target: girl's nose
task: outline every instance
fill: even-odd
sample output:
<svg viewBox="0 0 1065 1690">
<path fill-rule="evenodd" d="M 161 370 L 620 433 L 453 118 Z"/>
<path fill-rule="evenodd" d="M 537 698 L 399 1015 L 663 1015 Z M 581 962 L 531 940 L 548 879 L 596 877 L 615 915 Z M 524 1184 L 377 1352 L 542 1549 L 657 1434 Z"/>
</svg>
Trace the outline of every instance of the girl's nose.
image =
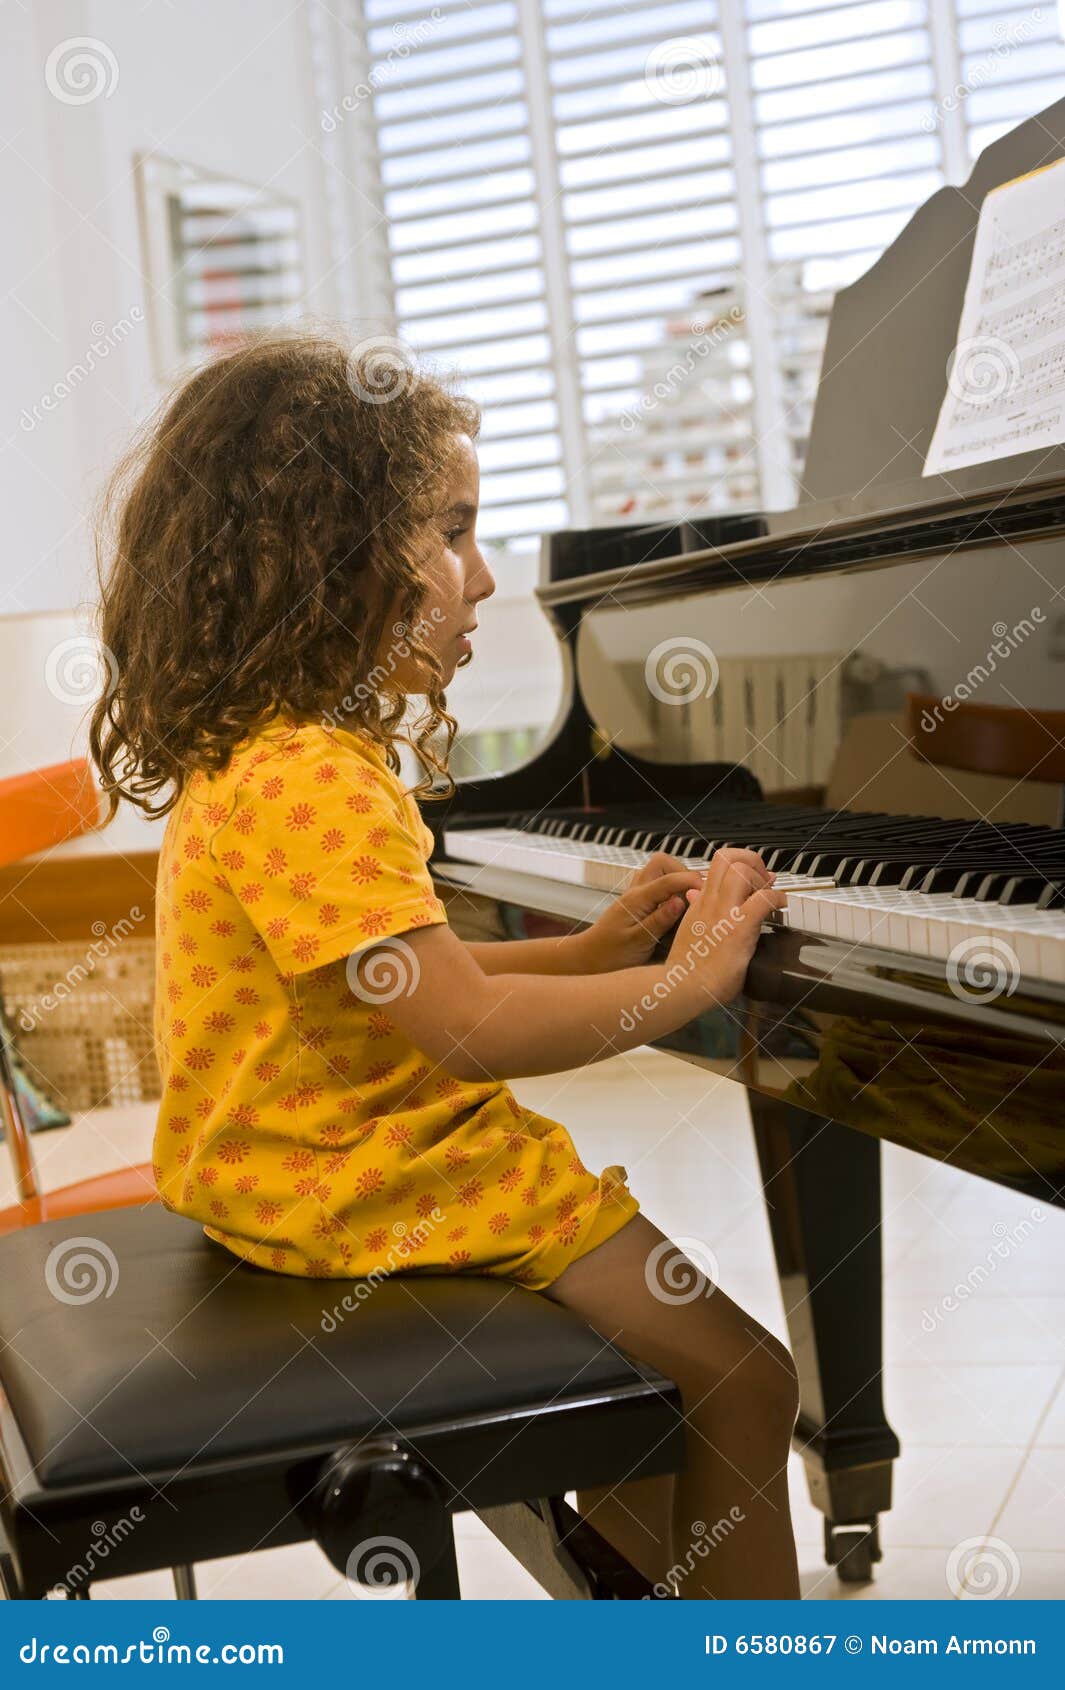
<svg viewBox="0 0 1065 1690">
<path fill-rule="evenodd" d="M 476 604 L 491 596 L 496 588 L 496 582 L 483 554 L 478 550 L 478 564 L 467 583 L 467 597 L 470 602 Z"/>
</svg>

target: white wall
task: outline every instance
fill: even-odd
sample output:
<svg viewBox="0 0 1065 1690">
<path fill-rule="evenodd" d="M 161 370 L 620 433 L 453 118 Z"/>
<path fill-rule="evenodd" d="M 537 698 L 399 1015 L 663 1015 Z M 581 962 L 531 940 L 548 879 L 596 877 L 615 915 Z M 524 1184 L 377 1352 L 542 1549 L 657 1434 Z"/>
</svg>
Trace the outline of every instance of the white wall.
<svg viewBox="0 0 1065 1690">
<path fill-rule="evenodd" d="M 0 362 L 5 377 L 0 443 L 0 497 L 4 514 L 0 614 L 73 607 L 90 594 L 92 578 L 90 519 L 93 498 L 134 424 L 158 396 L 151 370 L 146 298 L 132 171 L 134 153 L 149 150 L 274 188 L 298 201 L 304 214 L 309 310 L 324 317 L 337 316 L 339 298 L 329 237 L 319 114 L 311 72 L 308 7 L 279 0 L 182 0 L 182 4 L 132 4 L 127 0 L 41 0 L 32 7 L 4 7 L 0 17 L 0 176 L 5 231 L 1 263 Z M 75 36 L 101 43 L 118 71 L 110 91 L 86 104 L 67 104 L 49 91 L 44 74 L 50 51 Z M 40 400 L 80 362 L 95 339 L 123 321 L 132 325 L 100 364 L 47 414 L 40 414 Z"/>
</svg>

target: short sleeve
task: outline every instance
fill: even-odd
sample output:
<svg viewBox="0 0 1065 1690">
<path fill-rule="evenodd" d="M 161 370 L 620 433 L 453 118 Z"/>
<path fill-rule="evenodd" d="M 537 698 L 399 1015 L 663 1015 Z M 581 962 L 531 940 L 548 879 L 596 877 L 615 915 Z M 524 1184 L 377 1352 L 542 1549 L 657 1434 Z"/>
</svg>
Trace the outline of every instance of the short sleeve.
<svg viewBox="0 0 1065 1690">
<path fill-rule="evenodd" d="M 282 972 L 297 974 L 318 968 L 377 941 L 418 927 L 447 922 L 444 907 L 435 894 L 427 862 L 424 826 L 415 803 L 384 764 L 310 726 L 286 740 L 251 750 L 242 760 L 230 815 L 212 838 L 212 854 L 218 868 Z"/>
</svg>

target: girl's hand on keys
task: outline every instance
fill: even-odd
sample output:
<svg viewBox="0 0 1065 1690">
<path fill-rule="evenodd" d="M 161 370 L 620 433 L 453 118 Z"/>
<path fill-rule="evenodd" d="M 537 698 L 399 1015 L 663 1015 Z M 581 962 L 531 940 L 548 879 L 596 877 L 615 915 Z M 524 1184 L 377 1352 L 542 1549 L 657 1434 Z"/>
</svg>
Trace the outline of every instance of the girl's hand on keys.
<svg viewBox="0 0 1065 1690">
<path fill-rule="evenodd" d="M 715 853 L 700 889 L 687 892 L 689 907 L 671 947 L 667 967 L 670 984 L 685 988 L 689 982 L 696 1000 L 727 1003 L 742 989 L 748 966 L 766 916 L 786 906 L 787 895 L 774 889 L 772 875 L 757 852 L 723 847 Z"/>
</svg>

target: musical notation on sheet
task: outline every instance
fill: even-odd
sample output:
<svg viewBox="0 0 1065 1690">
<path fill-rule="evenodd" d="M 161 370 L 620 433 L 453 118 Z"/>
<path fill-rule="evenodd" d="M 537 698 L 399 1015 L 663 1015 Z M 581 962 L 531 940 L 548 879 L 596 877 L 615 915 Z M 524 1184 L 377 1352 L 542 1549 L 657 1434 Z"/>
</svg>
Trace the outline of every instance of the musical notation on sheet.
<svg viewBox="0 0 1065 1690">
<path fill-rule="evenodd" d="M 926 476 L 1065 442 L 1065 170 L 1064 160 L 993 190 L 982 203 L 955 347 L 946 374 L 946 389 L 924 468 Z"/>
</svg>

